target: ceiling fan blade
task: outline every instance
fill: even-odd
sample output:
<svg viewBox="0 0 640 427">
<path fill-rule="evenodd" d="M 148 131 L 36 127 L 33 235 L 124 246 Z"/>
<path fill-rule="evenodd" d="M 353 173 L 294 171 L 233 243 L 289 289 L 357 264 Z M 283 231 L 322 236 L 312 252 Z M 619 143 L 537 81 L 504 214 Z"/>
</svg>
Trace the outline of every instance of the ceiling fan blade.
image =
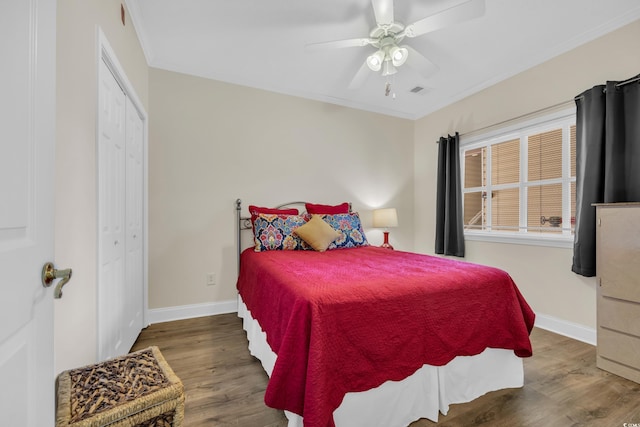
<svg viewBox="0 0 640 427">
<path fill-rule="evenodd" d="M 351 47 L 362 47 L 371 44 L 377 40 L 369 38 L 357 38 L 351 39 L 326 42 L 313 43 L 305 45 L 305 50 L 309 52 L 322 50 L 329 49 L 344 48 Z"/>
<path fill-rule="evenodd" d="M 371 0 L 372 5 L 374 12 L 375 18 L 378 26 L 390 25 L 394 23 L 394 5 L 393 0 Z"/>
<path fill-rule="evenodd" d="M 403 33 L 406 37 L 415 37 L 446 27 L 450 25 L 468 20 L 482 16 L 485 10 L 485 4 L 484 0 L 470 0 L 466 2 L 430 16 L 406 26 Z"/>
<path fill-rule="evenodd" d="M 424 56 L 419 52 L 409 46 L 402 46 L 408 50 L 408 56 L 405 65 L 406 65 L 421 74 L 420 75 L 426 79 L 432 76 L 439 70 L 438 66 Z"/>
<path fill-rule="evenodd" d="M 360 68 L 353 78 L 348 87 L 348 89 L 352 90 L 356 90 L 360 88 L 364 83 L 367 79 L 371 71 L 367 65 L 366 59 Z"/>
</svg>

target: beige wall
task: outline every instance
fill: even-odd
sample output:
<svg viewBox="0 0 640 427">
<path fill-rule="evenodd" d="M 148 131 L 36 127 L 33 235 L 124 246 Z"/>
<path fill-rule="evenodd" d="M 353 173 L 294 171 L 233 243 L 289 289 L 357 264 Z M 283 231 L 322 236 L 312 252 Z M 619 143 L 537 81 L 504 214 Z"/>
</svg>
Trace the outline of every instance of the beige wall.
<svg viewBox="0 0 640 427">
<path fill-rule="evenodd" d="M 415 204 L 416 208 L 415 249 L 420 252 L 434 253 L 434 217 L 437 147 L 436 141 L 440 136 L 457 131 L 463 134 L 561 103 L 572 100 L 574 96 L 591 87 L 609 80 L 618 80 L 628 78 L 640 72 L 640 57 L 637 53 L 637 43 L 640 38 L 640 20 L 629 25 L 447 107 L 417 121 L 415 129 Z M 571 272 L 572 250 L 531 246 L 467 241 L 466 260 L 501 267 L 510 273 L 529 302 L 537 313 L 592 328 L 596 326 L 595 297 L 595 280 L 581 277 Z"/>
<path fill-rule="evenodd" d="M 97 329 L 96 296 L 97 261 L 96 124 L 97 90 L 97 26 L 101 27 L 141 101 L 148 110 L 148 68 L 134 29 L 129 21 L 124 27 L 120 20 L 120 0 L 57 0 L 57 92 L 55 244 L 55 264 L 60 268 L 73 268 L 73 277 L 65 287 L 63 298 L 55 301 L 55 344 L 56 372 L 94 362 L 97 354 L 96 333 Z"/>
<path fill-rule="evenodd" d="M 413 122 L 381 115 L 160 70 L 151 68 L 149 83 L 150 104 L 149 183 L 149 309 L 235 300 L 236 258 L 234 200 L 239 197 L 244 201 L 245 215 L 248 204 L 272 206 L 284 202 L 300 200 L 331 204 L 348 201 L 361 213 L 365 227 L 370 226 L 372 207 L 391 206 L 398 208 L 400 227 L 391 231 L 391 242 L 400 249 L 413 250 Z M 383 236 L 379 230 L 365 230 L 372 243 L 380 245 Z M 219 285 L 205 286 L 206 272 L 216 272 Z"/>
</svg>

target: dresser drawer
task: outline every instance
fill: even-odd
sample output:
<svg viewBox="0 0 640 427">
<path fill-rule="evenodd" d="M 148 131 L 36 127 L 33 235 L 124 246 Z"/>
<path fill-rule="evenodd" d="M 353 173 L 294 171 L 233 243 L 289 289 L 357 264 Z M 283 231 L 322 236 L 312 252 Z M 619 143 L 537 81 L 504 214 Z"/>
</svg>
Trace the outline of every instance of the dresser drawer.
<svg viewBox="0 0 640 427">
<path fill-rule="evenodd" d="M 640 371 L 640 337 L 629 335 L 601 327 L 599 327 L 597 339 L 598 343 L 597 350 L 598 356 L 611 360 L 635 369 Z"/>
<path fill-rule="evenodd" d="M 597 308 L 598 324 L 603 327 L 623 332 L 640 337 L 640 303 L 609 298 L 604 296 L 599 295 L 597 302 Z"/>
</svg>

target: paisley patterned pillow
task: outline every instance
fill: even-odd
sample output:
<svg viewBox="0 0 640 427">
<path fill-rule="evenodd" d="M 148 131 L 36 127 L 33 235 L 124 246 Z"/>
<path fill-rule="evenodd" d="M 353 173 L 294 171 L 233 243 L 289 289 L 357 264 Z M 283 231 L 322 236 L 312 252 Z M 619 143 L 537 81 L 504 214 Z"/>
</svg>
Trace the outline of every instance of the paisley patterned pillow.
<svg viewBox="0 0 640 427">
<path fill-rule="evenodd" d="M 326 215 L 322 215 L 323 220 L 336 230 L 342 234 L 328 246 L 328 250 L 361 246 L 367 246 L 369 245 L 363 230 L 359 216 L 357 212 L 351 212 L 353 213 Z"/>
<path fill-rule="evenodd" d="M 300 215 L 272 214 L 257 214 L 254 220 L 254 240 L 256 252 L 272 250 L 308 250 L 312 248 L 298 236 L 293 233 L 296 228 L 307 223 L 307 217 Z"/>
</svg>

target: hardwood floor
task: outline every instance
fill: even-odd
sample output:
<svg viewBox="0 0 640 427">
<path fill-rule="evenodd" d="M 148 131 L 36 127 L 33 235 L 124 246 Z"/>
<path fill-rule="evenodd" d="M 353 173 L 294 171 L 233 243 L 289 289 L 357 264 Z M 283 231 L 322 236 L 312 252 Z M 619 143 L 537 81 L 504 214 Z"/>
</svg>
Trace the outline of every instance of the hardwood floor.
<svg viewBox="0 0 640 427">
<path fill-rule="evenodd" d="M 535 328 L 532 334 L 534 356 L 525 360 L 525 386 L 520 389 L 510 389 L 489 393 L 469 403 L 452 406 L 447 416 L 441 416 L 437 424 L 424 419 L 412 423 L 410 427 L 444 426 L 505 426 L 514 427 L 529 426 L 560 427 L 575 426 L 622 427 L 636 422 L 640 427 L 640 385 L 595 368 L 595 347 L 547 331 Z M 157 345 L 172 368 L 185 386 L 186 401 L 184 427 L 212 426 L 267 427 L 287 426 L 287 420 L 282 412 L 264 406 L 263 397 L 268 378 L 258 361 L 249 354 L 246 336 L 240 320 L 234 313 L 151 325 L 142 332 L 132 350 Z"/>
</svg>

